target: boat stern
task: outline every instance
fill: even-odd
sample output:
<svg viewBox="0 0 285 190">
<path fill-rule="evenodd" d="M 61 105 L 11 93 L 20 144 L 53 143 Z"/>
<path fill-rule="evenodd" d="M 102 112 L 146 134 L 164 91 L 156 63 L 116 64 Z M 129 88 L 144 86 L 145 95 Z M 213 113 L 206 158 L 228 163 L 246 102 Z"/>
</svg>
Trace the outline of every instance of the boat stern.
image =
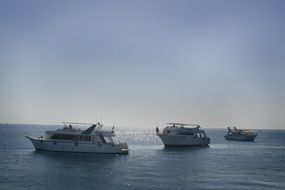
<svg viewBox="0 0 285 190">
<path fill-rule="evenodd" d="M 127 143 L 120 143 L 119 145 L 122 153 L 124 154 L 128 154 L 129 150 Z"/>
</svg>

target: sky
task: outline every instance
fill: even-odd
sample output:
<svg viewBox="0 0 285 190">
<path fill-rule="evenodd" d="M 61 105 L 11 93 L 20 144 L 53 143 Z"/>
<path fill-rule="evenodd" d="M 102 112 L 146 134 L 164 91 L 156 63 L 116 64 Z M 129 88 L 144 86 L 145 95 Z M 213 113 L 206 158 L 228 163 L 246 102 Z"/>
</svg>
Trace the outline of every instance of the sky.
<svg viewBox="0 0 285 190">
<path fill-rule="evenodd" d="M 101 121 L 105 124 L 135 128 L 144 128 L 162 126 L 168 122 L 198 123 L 204 128 L 235 126 L 243 128 L 264 128 L 285 129 L 285 2 L 281 0 L 249 0 L 193 0 L 134 0 L 108 1 L 71 0 L 31 1 L 1 0 L 0 8 L 0 123 L 57 124 L 63 121 L 84 122 L 92 122 Z"/>
</svg>

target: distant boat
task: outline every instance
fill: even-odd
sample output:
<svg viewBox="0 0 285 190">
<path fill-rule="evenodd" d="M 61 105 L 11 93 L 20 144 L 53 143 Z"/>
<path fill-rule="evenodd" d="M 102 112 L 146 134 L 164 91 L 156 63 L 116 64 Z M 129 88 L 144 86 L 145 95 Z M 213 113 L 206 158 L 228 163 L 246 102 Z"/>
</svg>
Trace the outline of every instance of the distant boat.
<svg viewBox="0 0 285 190">
<path fill-rule="evenodd" d="M 241 129 L 237 129 L 235 126 L 232 130 L 229 126 L 228 128 L 228 132 L 227 135 L 223 136 L 225 137 L 225 139 L 229 140 L 246 141 L 254 141 L 255 137 L 256 139 L 257 134 L 258 133 L 256 133 L 251 130 Z"/>
<path fill-rule="evenodd" d="M 166 147 L 167 146 L 194 146 L 207 145 L 210 143 L 210 139 L 203 130 L 201 130 L 199 125 L 190 124 L 176 123 L 167 123 L 166 127 L 164 128 L 162 132 L 159 132 L 158 126 L 156 129 L 156 132 Z"/>
<path fill-rule="evenodd" d="M 45 136 L 37 137 L 26 136 L 26 138 L 30 139 L 36 150 L 54 151 L 67 152 L 77 152 L 100 153 L 114 153 L 119 154 L 128 153 L 128 145 L 125 143 L 118 143 L 116 144 L 113 140 L 114 135 L 115 137 L 114 131 L 101 131 L 103 125 L 98 122 L 97 124 L 77 123 L 68 122 L 64 122 L 64 126 L 63 129 L 59 129 L 51 131 L 46 131 Z M 76 125 L 92 125 L 84 131 L 78 128 L 73 127 L 74 123 Z"/>
</svg>

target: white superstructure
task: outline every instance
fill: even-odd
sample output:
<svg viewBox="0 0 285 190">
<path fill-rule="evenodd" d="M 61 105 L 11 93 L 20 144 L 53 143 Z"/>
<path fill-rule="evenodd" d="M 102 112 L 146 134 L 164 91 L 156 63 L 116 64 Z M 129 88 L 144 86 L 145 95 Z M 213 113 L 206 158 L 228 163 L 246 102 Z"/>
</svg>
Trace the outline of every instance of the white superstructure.
<svg viewBox="0 0 285 190">
<path fill-rule="evenodd" d="M 228 126 L 228 131 L 227 135 L 223 136 L 228 140 L 232 140 L 245 141 L 253 141 L 256 137 L 257 135 L 258 134 L 250 130 L 242 129 L 237 129 L 235 126 L 234 129 L 232 129 L 229 127 Z"/>
<path fill-rule="evenodd" d="M 36 150 L 54 151 L 67 152 L 77 152 L 100 153 L 128 153 L 128 145 L 125 143 L 115 143 L 113 139 L 115 135 L 113 130 L 111 131 L 100 131 L 103 125 L 98 122 L 97 124 L 78 123 L 64 122 L 64 128 L 51 131 L 46 131 L 45 136 L 37 137 L 26 136 L 26 138 L 30 139 L 34 146 Z M 81 130 L 80 128 L 76 128 L 71 125 L 92 125 L 85 130 Z"/>
<path fill-rule="evenodd" d="M 199 125 L 190 124 L 176 123 L 167 123 L 167 125 L 163 130 L 162 132 L 159 132 L 159 129 L 156 130 L 157 134 L 160 138 L 166 147 L 167 146 L 184 146 L 203 145 L 207 145 L 210 143 L 210 139 L 203 130 L 201 130 Z"/>
</svg>

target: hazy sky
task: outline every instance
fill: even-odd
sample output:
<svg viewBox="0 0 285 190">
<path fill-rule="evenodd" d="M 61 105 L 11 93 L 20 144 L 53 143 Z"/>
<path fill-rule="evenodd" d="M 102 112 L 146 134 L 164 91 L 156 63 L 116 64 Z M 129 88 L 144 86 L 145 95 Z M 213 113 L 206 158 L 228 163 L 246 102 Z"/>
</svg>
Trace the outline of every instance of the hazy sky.
<svg viewBox="0 0 285 190">
<path fill-rule="evenodd" d="M 258 0 L 181 1 L 177 0 L 113 1 L 71 1 L 27 1 L 1 0 L 0 5 L 0 122 L 57 124 L 62 121 L 91 122 L 98 120 L 108 125 L 135 127 L 153 127 L 169 122 L 183 122 L 198 123 L 205 127 L 224 127 L 234 125 L 244 128 L 285 128 L 285 1 L 271 0 L 266 1 Z"/>
</svg>

